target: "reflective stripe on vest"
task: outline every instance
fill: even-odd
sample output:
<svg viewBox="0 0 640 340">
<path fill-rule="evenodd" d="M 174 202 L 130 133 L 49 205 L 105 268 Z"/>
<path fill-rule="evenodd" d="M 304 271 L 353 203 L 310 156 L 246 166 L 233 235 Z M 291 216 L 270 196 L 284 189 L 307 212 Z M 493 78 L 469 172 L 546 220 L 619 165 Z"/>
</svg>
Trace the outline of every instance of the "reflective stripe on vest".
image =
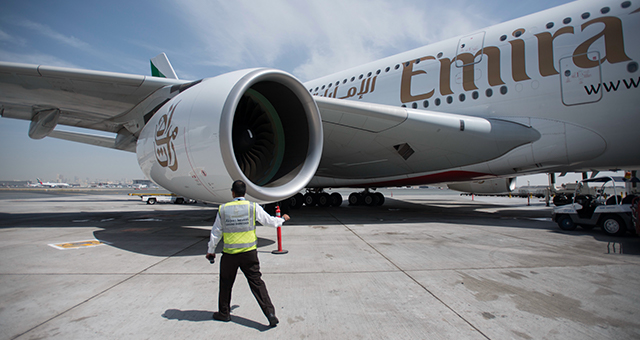
<svg viewBox="0 0 640 340">
<path fill-rule="evenodd" d="M 218 213 L 221 220 L 224 243 L 223 253 L 235 254 L 257 249 L 257 238 L 255 228 L 255 203 L 244 200 L 237 200 L 221 205 Z"/>
</svg>

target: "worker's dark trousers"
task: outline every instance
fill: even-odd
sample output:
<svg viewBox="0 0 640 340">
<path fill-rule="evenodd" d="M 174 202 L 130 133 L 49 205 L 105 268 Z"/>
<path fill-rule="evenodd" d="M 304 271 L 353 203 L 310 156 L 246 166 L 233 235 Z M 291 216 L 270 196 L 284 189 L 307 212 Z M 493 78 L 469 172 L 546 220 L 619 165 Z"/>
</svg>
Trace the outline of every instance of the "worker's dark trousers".
<svg viewBox="0 0 640 340">
<path fill-rule="evenodd" d="M 225 317 L 230 315 L 230 304 L 232 292 L 232 288 L 237 274 L 237 269 L 240 268 L 246 277 L 252 292 L 266 317 L 270 314 L 275 315 L 275 309 L 269 297 L 265 283 L 261 278 L 260 267 L 256 249 L 248 252 L 236 254 L 229 254 L 223 253 L 220 264 L 219 306 L 219 313 Z"/>
</svg>

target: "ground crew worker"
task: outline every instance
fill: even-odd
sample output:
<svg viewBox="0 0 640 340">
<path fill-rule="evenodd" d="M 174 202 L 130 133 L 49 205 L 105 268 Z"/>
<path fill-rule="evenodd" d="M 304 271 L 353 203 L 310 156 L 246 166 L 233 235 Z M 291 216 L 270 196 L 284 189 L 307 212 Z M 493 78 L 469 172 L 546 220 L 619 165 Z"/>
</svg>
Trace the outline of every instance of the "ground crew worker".
<svg viewBox="0 0 640 340">
<path fill-rule="evenodd" d="M 234 200 L 220 206 L 212 229 L 206 258 L 213 262 L 215 258 L 215 249 L 222 236 L 224 240 L 223 254 L 220 263 L 220 273 L 219 296 L 218 300 L 219 308 L 213 315 L 213 319 L 226 322 L 231 320 L 230 315 L 230 304 L 232 289 L 236 276 L 239 267 L 246 277 L 252 292 L 263 312 L 268 319 L 270 327 L 275 327 L 279 321 L 275 314 L 275 309 L 269 297 L 265 283 L 261 278 L 259 262 L 257 255 L 257 239 L 255 225 L 256 220 L 263 225 L 276 227 L 291 218 L 286 214 L 281 218 L 268 215 L 260 205 L 245 200 L 246 186 L 243 181 L 238 180 L 233 183 L 231 190 Z"/>
</svg>

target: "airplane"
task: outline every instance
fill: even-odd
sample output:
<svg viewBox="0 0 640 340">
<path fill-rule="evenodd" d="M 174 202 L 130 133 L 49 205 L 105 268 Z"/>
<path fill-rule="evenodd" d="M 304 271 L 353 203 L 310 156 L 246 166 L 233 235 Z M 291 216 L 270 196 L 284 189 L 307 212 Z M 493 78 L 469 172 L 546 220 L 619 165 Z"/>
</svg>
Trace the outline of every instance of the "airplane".
<svg viewBox="0 0 640 340">
<path fill-rule="evenodd" d="M 37 178 L 37 184 L 29 185 L 32 186 L 37 186 L 41 187 L 45 186 L 46 187 L 55 188 L 59 187 L 64 188 L 70 187 L 71 185 L 67 183 L 63 183 L 47 182 L 43 182 L 39 179 L 41 178 Z"/>
<path fill-rule="evenodd" d="M 471 185 L 478 194 L 512 190 L 515 176 L 543 173 L 636 169 L 640 166 L 639 133 L 634 121 L 640 106 L 638 60 L 640 56 L 640 3 L 622 0 L 604 1 L 587 0 L 570 3 L 303 83 L 284 71 L 266 68 L 246 69 L 197 80 L 180 80 L 164 53 L 152 60 L 153 77 L 138 75 L 0 62 L 0 108 L 3 117 L 30 120 L 29 137 L 36 139 L 51 137 L 133 152 L 145 176 L 175 194 L 217 204 L 231 199 L 230 184 L 238 178 L 247 182 L 247 197 L 262 203 L 292 199 L 296 204 L 303 199 L 308 205 L 340 205 L 342 198 L 324 191 L 328 188 L 356 188 L 364 190 L 350 194 L 349 203 L 381 204 L 385 197 L 373 190 L 379 187 L 449 183 L 451 188 L 464 190 Z M 115 138 L 55 129 L 60 124 L 115 133 Z"/>
</svg>

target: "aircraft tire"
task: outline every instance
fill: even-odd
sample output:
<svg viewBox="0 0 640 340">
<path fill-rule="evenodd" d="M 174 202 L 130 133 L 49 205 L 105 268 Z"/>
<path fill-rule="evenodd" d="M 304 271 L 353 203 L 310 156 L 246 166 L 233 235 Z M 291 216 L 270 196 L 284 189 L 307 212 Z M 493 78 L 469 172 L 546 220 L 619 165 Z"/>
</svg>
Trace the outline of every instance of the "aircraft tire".
<svg viewBox="0 0 640 340">
<path fill-rule="evenodd" d="M 352 206 L 360 205 L 362 202 L 362 195 L 358 193 L 350 193 L 348 201 L 349 201 L 349 205 L 354 205 Z"/>
<path fill-rule="evenodd" d="M 364 201 L 364 204 L 371 207 L 372 206 L 377 206 L 380 200 L 379 201 L 379 197 L 373 193 L 368 193 L 363 196 Z"/>
<path fill-rule="evenodd" d="M 322 193 L 317 196 L 317 202 L 318 206 L 323 207 L 327 207 L 331 205 L 331 198 L 329 194 L 327 193 Z"/>
<path fill-rule="evenodd" d="M 297 194 L 293 196 L 289 199 L 290 201 L 290 208 L 295 209 L 300 209 L 304 203 L 304 197 L 301 193 L 297 193 Z"/>
<path fill-rule="evenodd" d="M 330 195 L 331 206 L 335 207 L 339 207 L 342 203 L 343 202 L 342 195 L 336 192 L 335 192 Z"/>
<path fill-rule="evenodd" d="M 304 201 L 304 202 L 306 206 L 313 206 L 317 205 L 318 202 L 317 195 L 312 193 L 307 193 L 303 195 Z"/>
<path fill-rule="evenodd" d="M 385 200 L 385 198 L 383 194 L 379 192 L 375 193 L 375 194 L 378 198 L 378 204 L 376 205 L 381 206 L 384 204 Z"/>
</svg>

